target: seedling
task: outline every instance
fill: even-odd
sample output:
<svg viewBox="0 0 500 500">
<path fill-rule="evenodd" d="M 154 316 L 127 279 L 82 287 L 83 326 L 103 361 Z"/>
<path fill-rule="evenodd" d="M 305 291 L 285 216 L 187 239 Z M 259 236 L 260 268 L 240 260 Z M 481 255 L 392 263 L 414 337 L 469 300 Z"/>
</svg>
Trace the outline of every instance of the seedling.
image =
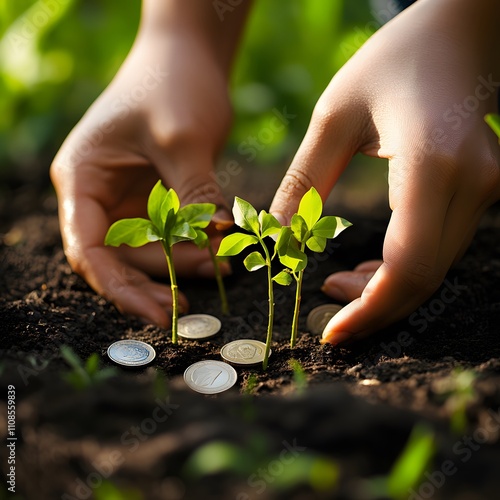
<svg viewBox="0 0 500 500">
<path fill-rule="evenodd" d="M 367 481 L 366 486 L 371 494 L 371 498 L 389 498 L 393 500 L 402 500 L 408 498 L 408 492 L 413 488 L 417 488 L 421 481 L 425 471 L 431 462 L 435 454 L 436 449 L 434 432 L 425 423 L 417 423 L 413 428 L 406 444 L 387 475 L 372 477 Z"/>
<path fill-rule="evenodd" d="M 109 229 L 105 239 L 105 245 L 117 246 L 124 244 L 134 247 L 139 247 L 152 242 L 160 241 L 165 254 L 169 272 L 172 295 L 172 342 L 177 345 L 178 339 L 178 288 L 172 255 L 172 248 L 174 244 L 183 241 L 193 241 L 198 247 L 208 246 L 208 235 L 202 230 L 209 225 L 216 208 L 214 204 L 206 203 L 188 204 L 181 208 L 179 198 L 173 189 L 166 189 L 159 180 L 149 195 L 147 209 L 149 219 L 139 218 L 122 219 L 115 222 Z"/>
<path fill-rule="evenodd" d="M 297 394 L 303 394 L 307 388 L 308 384 L 307 375 L 304 369 L 299 361 L 293 358 L 288 361 L 290 367 L 293 371 L 293 378 Z"/>
<path fill-rule="evenodd" d="M 112 367 L 100 368 L 99 363 L 99 355 L 96 353 L 92 354 L 84 363 L 72 349 L 68 346 L 63 345 L 61 348 L 61 355 L 63 358 L 72 369 L 72 371 L 66 374 L 64 378 L 76 389 L 80 390 L 106 379 L 116 374 L 116 370 Z"/>
<path fill-rule="evenodd" d="M 457 434 L 463 434 L 466 429 L 468 421 L 467 416 L 467 407 L 476 400 L 478 396 L 474 386 L 478 374 L 472 370 L 465 370 L 457 367 L 448 377 L 436 381 L 433 385 L 434 391 L 444 400 L 445 408 L 451 413 L 450 422 L 451 430 Z"/>
<path fill-rule="evenodd" d="M 292 276 L 296 283 L 296 292 L 290 344 L 292 348 L 295 346 L 297 337 L 303 275 L 309 261 L 305 252 L 306 247 L 313 252 L 322 253 L 325 249 L 327 240 L 335 237 L 352 224 L 343 218 L 332 216 L 321 217 L 323 204 L 319 194 L 313 186 L 301 199 L 297 213 L 292 216 L 291 225 L 282 227 L 276 246 L 280 262 L 287 268 L 275 277 L 275 281 L 285 286 L 292 282 Z"/>
<path fill-rule="evenodd" d="M 222 276 L 220 270 L 219 261 L 223 259 L 217 256 L 214 252 L 207 235 L 207 237 L 205 238 L 194 242 L 200 248 L 208 248 L 209 253 L 214 267 L 215 277 L 218 289 L 221 302 L 221 310 L 222 314 L 227 316 L 230 313 L 228 300 Z"/>
<path fill-rule="evenodd" d="M 269 311 L 265 354 L 263 362 L 263 370 L 267 368 L 269 354 L 272 337 L 272 332 L 274 320 L 274 303 L 273 280 L 271 266 L 272 257 L 264 241 L 267 236 L 277 235 L 281 229 L 281 225 L 274 216 L 263 210 L 258 214 L 255 208 L 250 203 L 236 196 L 233 207 L 233 215 L 236 225 L 253 234 L 247 234 L 239 232 L 226 236 L 221 243 L 217 255 L 227 257 L 237 255 L 251 245 L 260 244 L 263 252 L 255 251 L 249 254 L 244 260 L 244 264 L 247 270 L 252 272 L 267 267 Z"/>
</svg>

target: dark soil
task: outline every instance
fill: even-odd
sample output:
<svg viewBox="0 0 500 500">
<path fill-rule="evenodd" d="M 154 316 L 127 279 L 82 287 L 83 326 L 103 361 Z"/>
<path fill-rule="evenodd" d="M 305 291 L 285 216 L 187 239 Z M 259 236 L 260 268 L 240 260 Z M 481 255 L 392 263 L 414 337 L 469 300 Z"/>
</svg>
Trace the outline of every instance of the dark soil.
<svg viewBox="0 0 500 500">
<path fill-rule="evenodd" d="M 50 200 L 40 212 L 5 222 L 0 249 L 0 305 L 2 438 L 5 444 L 7 385 L 16 386 L 16 495 L 0 491 L 7 498 L 47 500 L 62 498 L 134 499 L 301 499 L 328 498 L 364 499 L 387 498 L 373 489 L 375 476 L 386 476 L 404 447 L 415 424 L 423 421 L 435 435 L 435 453 L 422 482 L 400 498 L 496 499 L 500 490 L 500 246 L 500 206 L 489 211 L 469 252 L 440 289 L 416 314 L 363 342 L 343 348 L 319 345 L 319 337 L 306 331 L 305 318 L 311 309 L 329 300 L 318 290 L 325 276 L 336 270 L 351 268 L 364 259 L 378 258 L 387 221 L 372 214 L 336 212 L 350 218 L 355 226 L 344 233 L 308 275 L 304 287 L 299 341 L 295 350 L 288 347 L 293 304 L 293 289 L 278 288 L 273 351 L 268 370 L 237 368 L 239 379 L 234 389 L 214 397 L 191 393 L 182 380 L 183 371 L 193 362 L 220 358 L 219 349 L 230 340 L 248 337 L 264 340 L 267 312 L 265 272 L 246 273 L 238 262 L 227 284 L 232 314 L 222 318 L 222 331 L 205 342 L 185 341 L 173 347 L 167 331 L 122 316 L 111 304 L 91 291 L 83 280 L 71 272 L 62 251 L 56 215 Z M 133 370 L 117 367 L 115 375 L 80 391 L 67 382 L 63 375 L 71 370 L 60 356 L 60 346 L 69 345 L 83 360 L 98 352 L 103 366 L 112 366 L 105 353 L 110 343 L 123 338 L 140 339 L 153 345 L 158 355 L 150 367 Z M 456 368 L 475 370 L 477 375 L 466 410 L 467 426 L 457 433 L 449 428 L 453 408 L 438 389 L 442 379 L 453 379 Z M 220 315 L 216 286 L 211 282 L 181 280 L 180 287 L 190 300 L 191 311 Z M 307 375 L 307 388 L 300 392 L 289 364 L 290 357 L 299 361 Z M 6 475 L 9 449 L 4 444 L 0 453 L 0 469 Z"/>
</svg>

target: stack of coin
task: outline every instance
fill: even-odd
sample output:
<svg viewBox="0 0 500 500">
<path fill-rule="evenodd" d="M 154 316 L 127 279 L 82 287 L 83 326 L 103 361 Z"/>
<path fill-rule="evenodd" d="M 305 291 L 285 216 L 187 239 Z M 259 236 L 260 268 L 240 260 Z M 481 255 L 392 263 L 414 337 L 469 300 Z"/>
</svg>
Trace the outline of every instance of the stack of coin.
<svg viewBox="0 0 500 500">
<path fill-rule="evenodd" d="M 308 331 L 314 334 L 321 334 L 328 323 L 332 317 L 338 313 L 342 308 L 342 306 L 337 304 L 325 304 L 317 307 L 312 310 L 309 314 L 307 320 L 307 327 Z"/>
<path fill-rule="evenodd" d="M 213 316 L 206 314 L 192 314 L 179 318 L 178 323 L 178 336 L 188 339 L 203 339 L 211 337 L 220 331 L 221 323 L 219 319 Z"/>
</svg>

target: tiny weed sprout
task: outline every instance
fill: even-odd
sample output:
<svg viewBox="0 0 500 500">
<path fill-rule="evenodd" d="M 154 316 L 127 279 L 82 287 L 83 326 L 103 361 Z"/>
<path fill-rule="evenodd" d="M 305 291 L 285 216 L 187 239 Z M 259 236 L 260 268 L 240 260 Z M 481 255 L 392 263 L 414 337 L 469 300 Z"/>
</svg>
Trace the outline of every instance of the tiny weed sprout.
<svg viewBox="0 0 500 500">
<path fill-rule="evenodd" d="M 165 254 L 169 272 L 172 295 L 172 342 L 177 345 L 178 337 L 178 289 L 172 254 L 173 245 L 182 241 L 192 241 L 200 247 L 208 245 L 208 235 L 202 230 L 209 225 L 216 208 L 214 204 L 206 203 L 188 204 L 181 208 L 179 198 L 173 189 L 166 189 L 159 180 L 150 193 L 147 206 L 147 212 L 150 219 L 138 218 L 123 219 L 115 222 L 109 229 L 105 239 L 105 245 L 116 246 L 126 244 L 132 247 L 139 247 L 152 242 L 160 241 Z"/>
<path fill-rule="evenodd" d="M 450 423 L 451 429 L 456 435 L 464 434 L 466 430 L 468 422 L 467 415 L 467 407 L 475 401 L 476 401 L 478 396 L 474 384 L 478 376 L 478 374 L 472 370 L 465 370 L 457 367 L 448 377 L 442 379 L 436 380 L 433 385 L 434 392 L 440 396 L 444 403 L 445 407 L 450 412 Z"/>
<path fill-rule="evenodd" d="M 297 337 L 303 275 L 308 261 L 305 251 L 306 247 L 313 252 L 322 253 L 325 249 L 327 240 L 335 237 L 352 224 L 343 218 L 332 216 L 321 217 L 323 204 L 319 194 L 313 186 L 301 199 L 297 213 L 293 215 L 290 226 L 283 226 L 279 235 L 276 246 L 279 260 L 287 268 L 274 278 L 277 283 L 284 285 L 289 285 L 293 278 L 296 282 L 296 289 L 295 304 L 290 342 L 291 348 L 295 346 Z"/>
<path fill-rule="evenodd" d="M 263 210 L 258 214 L 255 208 L 250 203 L 236 196 L 233 207 L 233 215 L 236 225 L 252 234 L 238 232 L 227 236 L 222 240 L 217 255 L 227 257 L 237 255 L 251 245 L 260 244 L 263 252 L 255 251 L 249 254 L 244 260 L 244 265 L 248 271 L 255 271 L 266 266 L 268 278 L 268 291 L 269 311 L 265 354 L 263 362 L 263 370 L 267 368 L 270 347 L 272 339 L 272 333 L 274 318 L 274 303 L 273 280 L 271 266 L 272 257 L 264 241 L 267 236 L 277 235 L 281 229 L 281 225 L 274 216 Z"/>
<path fill-rule="evenodd" d="M 80 390 L 106 379 L 116 374 L 116 370 L 112 367 L 100 368 L 99 357 L 97 353 L 92 354 L 84 363 L 78 356 L 69 346 L 63 345 L 61 348 L 61 356 L 72 369 L 72 371 L 64 375 L 65 380 L 71 384 L 76 389 Z"/>
</svg>

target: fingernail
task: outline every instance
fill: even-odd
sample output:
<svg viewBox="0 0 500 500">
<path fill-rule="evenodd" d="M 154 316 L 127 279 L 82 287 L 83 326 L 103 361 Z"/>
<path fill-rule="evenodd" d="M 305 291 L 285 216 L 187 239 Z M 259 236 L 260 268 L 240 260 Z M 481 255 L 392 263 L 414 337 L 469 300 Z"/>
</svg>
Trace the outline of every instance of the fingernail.
<svg viewBox="0 0 500 500">
<path fill-rule="evenodd" d="M 329 285 L 326 281 L 321 288 L 321 291 L 326 294 L 333 297 L 338 300 L 345 303 L 349 302 L 349 301 L 344 291 L 334 285 Z"/>
<path fill-rule="evenodd" d="M 353 337 L 352 333 L 346 332 L 333 332 L 335 333 L 327 332 L 329 333 L 324 333 L 322 338 L 320 342 L 322 344 L 329 343 L 335 346 L 344 342 L 348 340 Z"/>
<path fill-rule="evenodd" d="M 286 226 L 288 223 L 288 221 L 284 214 L 283 214 L 279 212 L 272 213 L 274 216 L 282 226 Z"/>
<path fill-rule="evenodd" d="M 214 223 L 217 230 L 222 231 L 228 229 L 234 225 L 234 221 L 229 211 L 225 208 L 220 208 L 214 215 L 212 219 Z"/>
</svg>

